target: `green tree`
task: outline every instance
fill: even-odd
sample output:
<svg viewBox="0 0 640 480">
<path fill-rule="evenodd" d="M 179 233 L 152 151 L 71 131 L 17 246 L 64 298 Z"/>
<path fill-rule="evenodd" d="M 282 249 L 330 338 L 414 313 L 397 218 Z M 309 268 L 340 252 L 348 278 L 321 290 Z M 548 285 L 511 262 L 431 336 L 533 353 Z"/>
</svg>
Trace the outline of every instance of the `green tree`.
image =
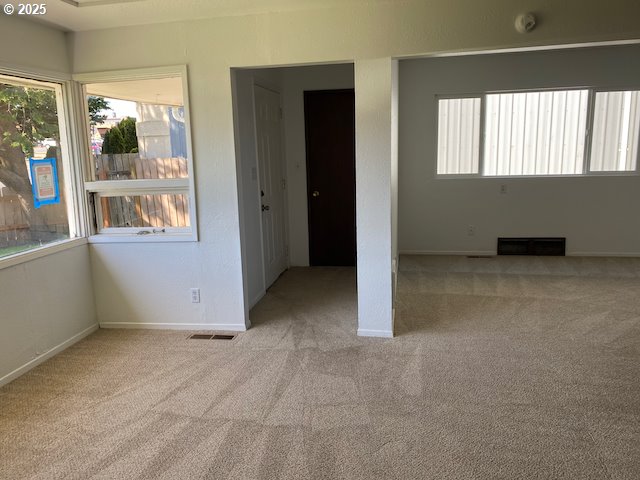
<svg viewBox="0 0 640 480">
<path fill-rule="evenodd" d="M 122 133 L 124 140 L 124 147 L 125 153 L 136 153 L 138 146 L 138 141 L 136 131 L 136 119 L 129 117 L 127 117 L 119 123 L 118 127 Z"/>
<path fill-rule="evenodd" d="M 20 198 L 21 207 L 25 213 L 31 225 L 42 225 L 46 223 L 42 213 L 34 208 L 33 199 L 27 166 L 26 157 L 33 155 L 34 145 L 46 138 L 51 138 L 58 142 L 60 137 L 57 114 L 57 105 L 54 91 L 45 89 L 16 86 L 0 83 L 0 182 L 16 193 Z M 61 164 L 57 165 L 61 173 Z"/>
<path fill-rule="evenodd" d="M 101 124 L 108 116 L 100 113 L 106 110 L 112 110 L 109 106 L 109 102 L 103 97 L 93 96 L 89 96 L 87 100 L 88 104 L 89 117 L 91 125 Z"/>
<path fill-rule="evenodd" d="M 110 135 L 109 131 L 106 131 L 103 137 L 103 141 L 101 149 L 101 153 L 108 153 L 111 151 L 110 140 Z"/>
<path fill-rule="evenodd" d="M 135 118 L 127 117 L 109 130 L 105 135 L 102 147 L 102 154 L 109 154 L 137 153 L 138 149 L 138 141 L 135 128 L 136 122 Z"/>
<path fill-rule="evenodd" d="M 121 131 L 118 126 L 114 126 L 109 130 L 108 134 L 108 142 L 105 149 L 105 144 L 103 143 L 102 149 L 102 153 L 111 154 L 118 154 L 125 153 L 125 147 L 124 138 Z"/>
</svg>

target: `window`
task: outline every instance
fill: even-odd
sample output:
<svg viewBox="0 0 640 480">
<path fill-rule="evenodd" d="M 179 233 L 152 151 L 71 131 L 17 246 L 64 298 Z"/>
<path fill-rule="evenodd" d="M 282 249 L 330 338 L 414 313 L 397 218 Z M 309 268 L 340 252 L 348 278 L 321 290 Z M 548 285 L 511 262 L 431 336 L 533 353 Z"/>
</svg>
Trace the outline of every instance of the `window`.
<svg viewBox="0 0 640 480">
<path fill-rule="evenodd" d="M 609 172 L 637 172 L 640 129 L 640 91 L 594 91 L 586 89 L 564 90 L 487 94 L 469 98 L 441 98 L 438 102 L 438 136 L 437 175 L 525 176 L 552 175 L 576 175 Z"/>
<path fill-rule="evenodd" d="M 107 79 L 79 76 L 84 86 L 90 143 L 90 158 L 89 179 L 85 184 L 94 211 L 96 236 L 91 241 L 136 241 L 140 240 L 167 241 L 196 240 L 192 166 L 186 91 L 186 72 L 182 69 L 170 68 L 165 70 L 107 73 Z"/>
<path fill-rule="evenodd" d="M 438 174 L 469 174 L 478 173 L 479 163 L 480 115 L 481 98 L 456 98 L 454 99 L 440 99 L 439 104 L 438 135 Z"/>
<path fill-rule="evenodd" d="M 0 258 L 58 242 L 78 236 L 74 218 L 72 178 L 68 159 L 62 90 L 62 84 L 30 80 L 9 76 L 0 75 Z"/>
<path fill-rule="evenodd" d="M 593 128 L 590 165 L 590 170 L 599 172 L 608 171 L 635 171 L 637 167 L 638 151 L 638 143 L 640 132 L 640 91 L 612 91 L 608 92 L 596 92 L 595 97 Z"/>
</svg>

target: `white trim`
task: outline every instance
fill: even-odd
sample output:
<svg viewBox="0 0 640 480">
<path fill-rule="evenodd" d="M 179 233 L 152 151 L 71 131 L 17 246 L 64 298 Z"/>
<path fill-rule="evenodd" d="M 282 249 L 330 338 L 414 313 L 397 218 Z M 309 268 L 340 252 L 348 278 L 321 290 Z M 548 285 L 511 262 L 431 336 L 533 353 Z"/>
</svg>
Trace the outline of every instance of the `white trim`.
<svg viewBox="0 0 640 480">
<path fill-rule="evenodd" d="M 566 252 L 566 256 L 577 257 L 623 257 L 632 258 L 636 257 L 640 258 L 640 252 Z"/>
<path fill-rule="evenodd" d="M 189 239 L 187 235 L 168 237 L 161 241 L 198 241 L 197 210 L 197 200 L 194 169 L 195 162 L 193 152 L 187 64 L 167 66 L 133 69 L 93 72 L 76 74 L 72 75 L 73 80 L 79 83 L 86 95 L 86 84 L 93 83 L 126 81 L 176 77 L 180 76 L 182 84 L 186 142 L 188 179 L 130 180 L 94 181 L 93 176 L 86 177 L 84 187 L 87 195 L 97 192 L 107 192 L 115 194 L 149 194 L 170 192 L 179 190 L 189 198 Z M 91 240 L 91 243 L 126 242 L 156 241 L 156 237 L 150 241 L 149 236 L 136 237 L 130 233 L 127 239 L 119 239 L 114 235 L 99 233 L 106 236 L 100 241 Z M 86 157 L 85 166 L 89 166 L 87 172 L 91 172 L 88 132 L 86 127 L 84 147 Z M 84 114 L 86 126 L 88 127 L 88 122 L 86 102 L 83 97 Z M 100 206 L 94 202 L 93 207 L 96 216 L 99 216 Z"/>
<path fill-rule="evenodd" d="M 68 141 L 67 146 L 67 155 L 63 155 L 63 159 L 68 163 L 66 175 L 68 184 L 67 188 L 70 192 L 68 198 L 73 198 L 74 202 L 67 202 L 67 208 L 69 212 L 69 218 L 73 217 L 77 235 L 86 237 L 90 230 L 86 195 L 83 188 L 84 172 L 84 164 L 81 145 L 83 137 L 79 130 L 83 116 L 78 111 L 77 85 L 71 81 L 67 81 L 62 86 L 62 92 L 64 100 L 64 108 Z"/>
<path fill-rule="evenodd" d="M 626 40 L 617 40 L 597 41 L 578 43 L 562 43 L 547 45 L 539 45 L 523 47 L 512 47 L 480 50 L 476 49 L 464 49 L 453 51 L 445 50 L 427 54 L 415 54 L 400 56 L 394 56 L 393 59 L 401 60 L 408 59 L 433 58 L 446 57 L 472 56 L 483 55 L 504 54 L 524 52 L 533 52 L 568 49 L 575 49 L 597 47 L 633 45 L 640 43 L 640 39 L 630 39 Z"/>
<path fill-rule="evenodd" d="M 11 267 L 57 253 L 87 244 L 87 238 L 82 237 L 80 238 L 69 239 L 47 245 L 23 252 L 18 253 L 0 259 L 0 270 Z"/>
<path fill-rule="evenodd" d="M 157 78 L 163 78 L 174 77 L 178 74 L 182 75 L 186 75 L 186 64 L 172 65 L 165 66 L 118 70 L 102 71 L 82 73 L 77 73 L 72 75 L 73 80 L 84 84 L 89 83 L 101 83 L 109 81 L 127 81 L 140 79 Z"/>
<path fill-rule="evenodd" d="M 22 65 L 8 64 L 3 63 L 0 67 L 0 72 L 6 75 L 27 78 L 33 80 L 60 83 L 71 80 L 71 75 L 68 73 L 38 68 L 21 66 Z"/>
<path fill-rule="evenodd" d="M 498 256 L 495 251 L 438 251 L 416 250 L 405 250 L 400 251 L 399 255 L 450 256 Z M 640 252 L 570 252 L 566 251 L 565 257 L 625 257 L 632 258 L 636 257 L 640 258 Z M 501 257 L 508 257 L 511 255 L 501 255 Z"/>
<path fill-rule="evenodd" d="M 365 337 L 394 338 L 393 331 L 387 330 L 378 330 L 364 329 L 358 328 L 357 333 L 358 336 Z"/>
<path fill-rule="evenodd" d="M 449 255 L 472 256 L 496 256 L 497 254 L 495 250 L 489 251 L 445 251 L 423 250 L 401 250 L 398 255 Z"/>
<path fill-rule="evenodd" d="M 100 328 L 109 329 L 139 329 L 162 330 L 206 330 L 243 332 L 247 330 L 247 327 L 243 324 L 199 324 L 191 323 L 187 324 L 179 323 L 173 323 L 119 322 L 100 322 Z"/>
<path fill-rule="evenodd" d="M 6 375 L 0 379 L 0 387 L 9 383 L 45 361 L 71 346 L 99 329 L 98 324 L 94 324 L 71 337 L 71 338 L 54 347 Z"/>
<path fill-rule="evenodd" d="M 143 179 L 121 180 L 108 180 L 85 182 L 85 189 L 90 192 L 96 192 L 103 193 L 103 196 L 138 195 L 151 194 L 155 192 L 167 192 L 171 193 L 178 192 L 188 192 L 189 186 L 188 178 L 172 178 L 170 179 Z M 105 195 L 109 193 L 112 195 Z"/>
<path fill-rule="evenodd" d="M 124 243 L 152 243 L 156 242 L 160 243 L 167 242 L 195 242 L 197 239 L 193 232 L 186 233 L 171 233 L 143 234 L 139 235 L 134 233 L 100 233 L 87 238 L 89 244 Z M 146 227 L 137 229 L 139 231 L 146 230 L 150 230 Z"/>
</svg>

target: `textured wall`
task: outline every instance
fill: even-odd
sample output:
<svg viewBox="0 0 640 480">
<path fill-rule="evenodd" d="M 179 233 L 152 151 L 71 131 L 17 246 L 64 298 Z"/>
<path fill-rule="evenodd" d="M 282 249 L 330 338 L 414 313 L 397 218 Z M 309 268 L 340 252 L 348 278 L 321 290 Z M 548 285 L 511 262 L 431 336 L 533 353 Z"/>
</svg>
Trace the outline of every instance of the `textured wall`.
<svg viewBox="0 0 640 480">
<path fill-rule="evenodd" d="M 401 61 L 400 112 L 400 249 L 404 251 L 495 253 L 497 236 L 567 236 L 567 253 L 597 255 L 640 255 L 640 225 L 637 220 L 637 207 L 640 203 L 640 177 L 633 175 L 622 176 L 489 178 L 469 179 L 436 179 L 437 111 L 436 94 L 465 94 L 481 91 L 581 86 L 620 88 L 638 87 L 640 45 L 499 55 L 411 60 Z M 470 225 L 475 226 L 475 236 L 469 236 L 466 229 Z M 501 185 L 506 185 L 507 194 L 500 194 Z"/>
<path fill-rule="evenodd" d="M 73 71 L 83 72 L 185 63 L 189 66 L 200 241 L 197 245 L 164 245 L 151 250 L 124 244 L 101 246 L 98 253 L 103 267 L 95 272 L 101 286 L 99 303 L 107 305 L 131 270 L 143 272 L 168 258 L 184 259 L 172 266 L 170 279 L 147 278 L 156 288 L 133 288 L 125 294 L 133 300 L 153 294 L 169 299 L 181 310 L 180 322 L 196 323 L 202 320 L 201 313 L 189 304 L 188 286 L 200 286 L 203 292 L 201 308 L 207 311 L 203 321 L 216 325 L 244 325 L 244 307 L 238 205 L 229 67 L 301 64 L 318 62 L 355 61 L 371 59 L 441 52 L 640 38 L 640 3 L 621 0 L 607 2 L 571 0 L 561 2 L 549 0 L 460 0 L 456 1 L 408 1 L 268 14 L 76 33 L 73 42 Z M 365 122 L 357 130 L 359 172 L 367 172 L 368 153 L 374 155 L 372 173 L 358 180 L 360 215 L 377 217 L 370 209 L 382 209 L 385 219 L 391 219 L 390 179 L 383 184 L 381 175 L 391 176 L 391 147 L 385 144 L 380 151 L 376 127 Z M 371 263 L 371 279 L 362 279 L 358 287 L 372 300 L 371 308 L 385 304 L 379 311 L 387 318 L 385 329 L 390 326 L 391 228 L 378 229 L 378 223 L 358 223 L 358 246 L 385 245 L 382 256 L 359 256 L 359 266 Z M 539 28 L 527 35 L 516 34 L 513 25 L 515 14 L 530 10 L 539 14 Z M 369 103 L 361 97 L 358 116 L 379 115 L 391 128 L 390 101 Z M 175 323 L 173 311 L 155 311 L 153 319 L 146 311 L 134 311 L 132 306 L 126 313 L 138 322 Z M 362 78 L 363 85 L 389 82 L 388 72 L 374 69 L 369 74 L 383 77 Z M 388 153 L 386 166 L 377 165 L 379 151 Z M 183 284 L 184 278 L 193 278 L 194 285 Z M 367 322 L 365 312 L 361 311 L 361 321 Z M 390 279 L 376 281 L 378 274 Z M 360 306 L 370 304 L 362 300 Z"/>
</svg>

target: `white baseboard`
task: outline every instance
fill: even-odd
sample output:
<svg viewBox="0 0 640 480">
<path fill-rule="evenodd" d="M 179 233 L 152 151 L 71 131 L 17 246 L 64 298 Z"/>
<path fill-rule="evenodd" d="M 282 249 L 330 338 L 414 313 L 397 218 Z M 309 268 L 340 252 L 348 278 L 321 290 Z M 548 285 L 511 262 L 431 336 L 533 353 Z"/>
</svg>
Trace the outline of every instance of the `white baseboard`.
<svg viewBox="0 0 640 480">
<path fill-rule="evenodd" d="M 393 338 L 393 332 L 388 330 L 381 330 L 361 329 L 359 328 L 357 331 L 357 336 L 368 337 Z"/>
<path fill-rule="evenodd" d="M 246 331 L 247 327 L 243 324 L 194 324 L 172 323 L 148 323 L 126 322 L 100 322 L 100 328 L 109 329 L 147 329 L 170 330 L 190 330 L 223 331 Z"/>
<path fill-rule="evenodd" d="M 632 253 L 610 252 L 567 252 L 565 256 L 580 257 L 622 257 L 627 258 L 640 257 L 640 253 Z"/>
<path fill-rule="evenodd" d="M 399 255 L 430 255 L 453 256 L 495 256 L 497 251 L 442 251 L 420 250 L 404 250 L 399 252 Z"/>
<path fill-rule="evenodd" d="M 97 330 L 100 327 L 96 324 L 83 330 L 74 336 L 35 358 L 19 368 L 0 378 L 0 387 L 14 380 L 40 364 L 76 343 Z"/>
<path fill-rule="evenodd" d="M 441 251 L 419 250 L 404 250 L 399 253 L 401 255 L 427 255 L 456 256 L 495 256 L 498 254 L 494 251 Z M 565 256 L 578 257 L 640 257 L 640 252 L 567 252 Z"/>
</svg>

